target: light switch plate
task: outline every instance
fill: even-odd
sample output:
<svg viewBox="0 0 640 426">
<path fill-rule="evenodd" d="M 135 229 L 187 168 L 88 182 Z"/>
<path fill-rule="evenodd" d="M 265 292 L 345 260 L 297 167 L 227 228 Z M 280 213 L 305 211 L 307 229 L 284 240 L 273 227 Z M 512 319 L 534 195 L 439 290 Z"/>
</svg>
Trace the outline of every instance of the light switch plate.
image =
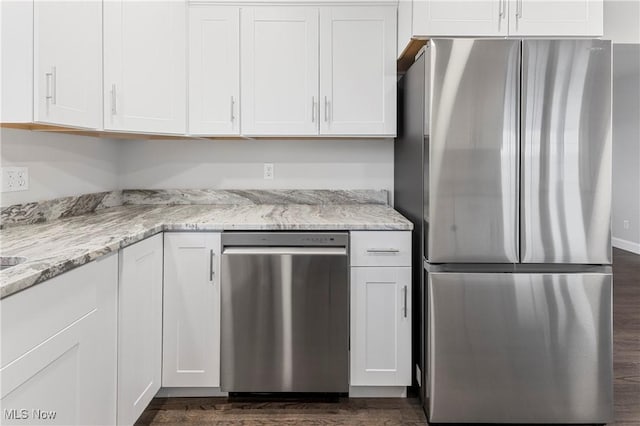
<svg viewBox="0 0 640 426">
<path fill-rule="evenodd" d="M 24 191 L 29 189 L 29 182 L 28 167 L 3 167 L 1 175 L 2 181 L 2 192 L 7 192 Z"/>
</svg>

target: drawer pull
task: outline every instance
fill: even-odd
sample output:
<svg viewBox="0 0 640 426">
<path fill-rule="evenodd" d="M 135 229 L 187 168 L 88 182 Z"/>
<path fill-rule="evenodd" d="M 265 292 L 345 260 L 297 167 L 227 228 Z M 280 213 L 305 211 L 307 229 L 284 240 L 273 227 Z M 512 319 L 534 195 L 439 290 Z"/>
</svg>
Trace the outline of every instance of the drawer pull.
<svg viewBox="0 0 640 426">
<path fill-rule="evenodd" d="M 214 269 L 214 265 L 213 267 L 214 262 L 214 258 L 215 254 L 213 249 L 211 249 L 210 252 L 210 269 L 209 273 L 210 277 L 209 276 L 210 281 L 213 281 L 214 275 L 215 274 Z"/>
<path fill-rule="evenodd" d="M 373 253 L 371 254 L 380 253 L 391 253 L 393 254 L 398 253 L 401 251 L 399 249 L 391 248 L 373 248 L 369 249 L 366 249 L 367 253 Z"/>
</svg>

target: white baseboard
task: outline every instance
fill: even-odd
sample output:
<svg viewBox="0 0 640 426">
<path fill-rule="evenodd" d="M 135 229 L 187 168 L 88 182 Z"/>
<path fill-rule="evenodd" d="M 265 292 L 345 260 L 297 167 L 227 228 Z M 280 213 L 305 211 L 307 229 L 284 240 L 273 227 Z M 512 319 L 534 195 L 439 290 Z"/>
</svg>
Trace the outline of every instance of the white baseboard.
<svg viewBox="0 0 640 426">
<path fill-rule="evenodd" d="M 221 391 L 219 387 L 163 387 L 157 392 L 156 397 L 227 397 L 229 393 Z"/>
<path fill-rule="evenodd" d="M 349 397 L 379 398 L 407 398 L 407 388 L 404 386 L 349 386 Z"/>
<path fill-rule="evenodd" d="M 612 242 L 613 247 L 629 251 L 636 254 L 640 254 L 640 243 L 637 243 L 619 238 L 613 237 Z"/>
</svg>

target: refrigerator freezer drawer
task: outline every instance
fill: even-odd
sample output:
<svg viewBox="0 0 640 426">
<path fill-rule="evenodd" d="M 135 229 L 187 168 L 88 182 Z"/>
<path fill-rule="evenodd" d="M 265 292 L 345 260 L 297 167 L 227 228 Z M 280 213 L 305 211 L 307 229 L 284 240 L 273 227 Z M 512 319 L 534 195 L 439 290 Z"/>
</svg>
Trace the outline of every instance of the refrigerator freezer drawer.
<svg viewBox="0 0 640 426">
<path fill-rule="evenodd" d="M 605 423 L 613 418 L 612 405 L 612 276 L 603 273 L 547 274 L 465 273 L 430 273 L 428 285 L 428 338 L 429 422 L 484 423 Z"/>
</svg>

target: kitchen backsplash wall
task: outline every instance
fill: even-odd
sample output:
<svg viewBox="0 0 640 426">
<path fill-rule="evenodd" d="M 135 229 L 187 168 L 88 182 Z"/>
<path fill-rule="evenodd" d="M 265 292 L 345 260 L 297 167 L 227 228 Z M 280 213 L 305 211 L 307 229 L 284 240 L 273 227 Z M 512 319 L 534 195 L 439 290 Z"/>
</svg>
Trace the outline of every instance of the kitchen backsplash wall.
<svg viewBox="0 0 640 426">
<path fill-rule="evenodd" d="M 12 166 L 26 166 L 29 170 L 29 189 L 25 191 L 1 193 L 0 206 L 5 207 L 11 205 L 97 192 L 110 191 L 118 188 L 118 163 L 120 146 L 118 141 L 82 136 L 37 132 L 2 128 L 0 132 L 0 163 L 1 167 Z"/>
<path fill-rule="evenodd" d="M 365 140 L 300 140 L 220 141 L 181 140 L 177 141 L 116 140 L 2 128 L 0 136 L 1 166 L 25 166 L 29 168 L 30 181 L 28 191 L 1 193 L 1 207 L 70 196 L 121 189 L 158 189 L 162 188 L 217 189 L 371 189 L 393 191 L 393 141 L 389 139 Z M 263 166 L 265 162 L 274 164 L 274 180 L 263 180 Z"/>
<path fill-rule="evenodd" d="M 120 188 L 202 188 L 225 189 L 384 189 L 393 192 L 393 141 L 389 139 L 368 140 L 261 140 L 233 141 L 167 140 L 155 141 L 135 140 L 125 141 L 120 144 Z M 274 163 L 274 180 L 264 179 L 264 163 Z"/>
</svg>

